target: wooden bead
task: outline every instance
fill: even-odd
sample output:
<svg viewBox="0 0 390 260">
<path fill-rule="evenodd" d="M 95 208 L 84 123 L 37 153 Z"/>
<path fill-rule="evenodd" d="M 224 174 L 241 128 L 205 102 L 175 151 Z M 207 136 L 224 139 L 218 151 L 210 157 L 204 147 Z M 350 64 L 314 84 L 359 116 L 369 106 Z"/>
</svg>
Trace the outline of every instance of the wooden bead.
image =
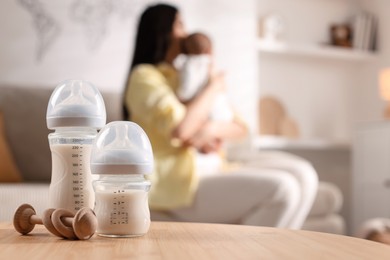
<svg viewBox="0 0 390 260">
<path fill-rule="evenodd" d="M 14 215 L 13 224 L 15 229 L 20 233 L 24 235 L 28 234 L 29 233 L 34 229 L 35 225 L 35 223 L 30 223 L 30 219 L 33 215 L 37 215 L 34 209 L 31 205 L 27 204 L 22 204 L 24 205 L 19 206 Z"/>
<path fill-rule="evenodd" d="M 56 230 L 64 237 L 70 239 L 77 239 L 77 237 L 75 234 L 72 226 L 66 226 L 62 219 L 60 218 L 73 218 L 74 214 L 71 212 L 65 209 L 57 209 L 52 213 L 51 217 L 52 223 Z"/>
<path fill-rule="evenodd" d="M 96 232 L 97 226 L 98 225 L 96 216 L 93 210 L 89 208 L 81 208 L 76 214 L 73 219 L 73 229 L 78 239 L 83 240 L 89 239 Z"/>
<path fill-rule="evenodd" d="M 77 239 L 84 240 L 88 239 L 93 236 L 97 228 L 97 219 L 95 214 L 92 209 L 88 208 L 81 208 L 73 217 L 73 213 L 67 210 L 63 209 L 57 209 L 52 213 L 51 217 L 51 221 L 56 230 L 64 237 L 70 239 Z"/>
<path fill-rule="evenodd" d="M 49 232 L 50 232 L 55 235 L 59 237 L 63 237 L 61 233 L 59 233 L 52 223 L 52 218 L 51 220 L 52 213 L 56 210 L 52 208 L 51 208 L 49 209 L 48 209 L 43 212 L 43 216 L 42 220 L 43 224 Z"/>
</svg>

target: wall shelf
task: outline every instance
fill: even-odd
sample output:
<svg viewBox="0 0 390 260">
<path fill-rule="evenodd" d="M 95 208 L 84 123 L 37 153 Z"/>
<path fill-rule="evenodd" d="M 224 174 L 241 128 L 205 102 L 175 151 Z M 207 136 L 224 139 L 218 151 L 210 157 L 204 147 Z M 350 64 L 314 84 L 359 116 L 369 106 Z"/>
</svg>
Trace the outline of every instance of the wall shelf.
<svg viewBox="0 0 390 260">
<path fill-rule="evenodd" d="M 374 60 L 377 56 L 377 54 L 373 52 L 356 50 L 347 48 L 338 47 L 322 45 L 314 45 L 304 44 L 300 45 L 296 44 L 280 43 L 269 43 L 259 40 L 257 44 L 258 51 L 261 53 L 268 54 L 283 55 L 305 57 L 322 58 L 326 58 L 338 60 L 351 61 L 367 61 Z"/>
<path fill-rule="evenodd" d="M 253 139 L 253 144 L 255 148 L 261 149 L 292 150 L 350 150 L 350 143 L 346 141 L 331 140 L 321 139 L 289 139 L 281 137 L 275 136 L 258 136 Z"/>
</svg>

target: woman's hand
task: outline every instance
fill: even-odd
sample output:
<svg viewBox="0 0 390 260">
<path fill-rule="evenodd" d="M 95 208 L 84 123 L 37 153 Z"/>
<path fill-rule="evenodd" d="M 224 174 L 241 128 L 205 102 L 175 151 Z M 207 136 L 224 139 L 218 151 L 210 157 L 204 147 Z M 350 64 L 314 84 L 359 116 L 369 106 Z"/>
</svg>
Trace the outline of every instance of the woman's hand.
<svg viewBox="0 0 390 260">
<path fill-rule="evenodd" d="M 215 139 L 210 142 L 206 143 L 201 147 L 198 150 L 199 152 L 207 154 L 210 153 L 214 153 L 219 151 L 222 147 L 222 141 L 219 139 Z"/>
<path fill-rule="evenodd" d="M 215 90 L 219 92 L 221 91 L 225 91 L 226 87 L 225 78 L 225 73 L 222 71 L 218 71 L 220 72 L 216 72 L 210 73 L 209 82 L 209 84 L 205 87 L 211 87 L 215 89 Z"/>
<path fill-rule="evenodd" d="M 188 139 L 185 143 L 196 148 L 201 151 L 215 151 L 221 148 L 223 141 L 228 140 L 240 139 L 248 134 L 248 130 L 243 122 L 236 119 L 230 122 L 214 121 L 207 121 L 192 138 Z"/>
<path fill-rule="evenodd" d="M 222 145 L 222 139 L 218 137 L 218 135 L 216 125 L 214 122 L 208 122 L 204 124 L 204 125 L 195 135 L 186 142 L 187 145 L 192 146 L 202 153 L 206 153 L 215 152 L 221 149 Z"/>
</svg>

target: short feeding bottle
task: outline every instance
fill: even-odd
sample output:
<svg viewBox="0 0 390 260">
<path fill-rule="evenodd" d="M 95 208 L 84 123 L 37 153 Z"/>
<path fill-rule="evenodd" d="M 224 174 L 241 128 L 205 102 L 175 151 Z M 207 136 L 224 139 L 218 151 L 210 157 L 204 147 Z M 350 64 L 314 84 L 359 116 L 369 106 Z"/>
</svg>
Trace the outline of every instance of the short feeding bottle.
<svg viewBox="0 0 390 260">
<path fill-rule="evenodd" d="M 90 159 L 92 144 L 97 134 L 97 130 L 104 126 L 106 122 L 106 112 L 103 99 L 97 88 L 89 82 L 78 80 L 69 80 L 58 85 L 53 92 L 50 98 L 47 111 L 47 125 L 49 129 L 55 130 L 55 132 L 49 134 L 49 141 L 52 157 L 52 173 L 49 191 L 49 207 L 54 208 L 64 208 L 69 210 L 75 212 L 84 207 L 94 208 L 94 194 L 92 184 L 92 177 L 90 169 Z"/>
<path fill-rule="evenodd" d="M 108 124 L 102 129 L 96 138 L 93 145 L 91 157 L 91 173 L 99 175 L 99 179 L 93 182 L 95 193 L 95 211 L 98 221 L 97 233 L 102 236 L 115 237 L 131 237 L 143 235 L 147 233 L 150 225 L 150 213 L 148 205 L 148 192 L 150 188 L 150 183 L 144 176 L 153 173 L 153 154 L 150 142 L 146 134 L 141 127 L 132 122 L 116 121 Z"/>
</svg>

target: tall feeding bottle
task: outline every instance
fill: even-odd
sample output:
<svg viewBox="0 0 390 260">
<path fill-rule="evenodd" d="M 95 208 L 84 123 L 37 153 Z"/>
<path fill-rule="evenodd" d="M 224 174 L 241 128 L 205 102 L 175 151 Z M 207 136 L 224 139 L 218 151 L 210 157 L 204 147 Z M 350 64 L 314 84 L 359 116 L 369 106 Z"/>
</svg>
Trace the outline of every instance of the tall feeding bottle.
<svg viewBox="0 0 390 260">
<path fill-rule="evenodd" d="M 102 128 L 106 122 L 106 112 L 103 99 L 97 88 L 89 82 L 78 80 L 70 80 L 62 83 L 55 88 L 50 98 L 47 111 L 47 127 L 55 132 L 49 134 L 49 141 L 52 157 L 52 173 L 49 194 L 49 206 L 52 208 L 64 208 L 74 212 L 83 207 L 94 208 L 94 193 L 92 185 L 90 166 L 90 160 L 92 144 L 97 134 L 97 130 Z"/>
</svg>

